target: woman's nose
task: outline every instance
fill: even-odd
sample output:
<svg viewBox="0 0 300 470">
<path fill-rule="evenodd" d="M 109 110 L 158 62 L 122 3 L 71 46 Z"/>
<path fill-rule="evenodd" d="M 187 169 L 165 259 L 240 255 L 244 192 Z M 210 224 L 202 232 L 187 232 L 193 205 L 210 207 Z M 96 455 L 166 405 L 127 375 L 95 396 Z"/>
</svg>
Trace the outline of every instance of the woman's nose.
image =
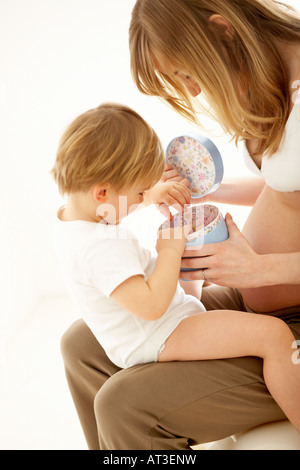
<svg viewBox="0 0 300 470">
<path fill-rule="evenodd" d="M 201 89 L 197 82 L 194 80 L 189 80 L 189 83 L 186 83 L 185 85 L 189 93 L 192 97 L 196 97 L 201 93 Z"/>
<path fill-rule="evenodd" d="M 198 83 L 195 80 L 193 88 L 194 90 L 194 94 L 191 96 L 195 97 L 197 96 L 201 93 L 201 89 Z"/>
</svg>

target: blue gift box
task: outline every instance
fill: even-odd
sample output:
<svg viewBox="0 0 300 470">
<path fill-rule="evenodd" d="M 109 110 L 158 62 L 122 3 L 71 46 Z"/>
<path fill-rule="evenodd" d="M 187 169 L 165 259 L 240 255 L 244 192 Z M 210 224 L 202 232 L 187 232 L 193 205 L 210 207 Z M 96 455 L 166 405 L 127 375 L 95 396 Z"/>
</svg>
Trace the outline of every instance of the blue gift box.
<svg viewBox="0 0 300 470">
<path fill-rule="evenodd" d="M 188 133 L 181 136 L 176 137 L 168 144 L 166 152 L 166 162 L 173 166 L 179 175 L 190 180 L 191 198 L 200 198 L 218 189 L 223 179 L 224 171 L 223 163 L 221 155 L 215 144 L 209 139 L 195 133 Z M 192 250 L 200 249 L 205 244 L 223 242 L 229 238 L 227 227 L 223 216 L 220 211 L 216 206 L 208 204 L 199 204 L 188 207 L 183 214 L 179 213 L 174 216 L 171 222 L 167 221 L 159 228 L 162 229 L 177 226 L 188 223 L 192 226 L 192 231 L 188 236 L 186 248 Z"/>
</svg>

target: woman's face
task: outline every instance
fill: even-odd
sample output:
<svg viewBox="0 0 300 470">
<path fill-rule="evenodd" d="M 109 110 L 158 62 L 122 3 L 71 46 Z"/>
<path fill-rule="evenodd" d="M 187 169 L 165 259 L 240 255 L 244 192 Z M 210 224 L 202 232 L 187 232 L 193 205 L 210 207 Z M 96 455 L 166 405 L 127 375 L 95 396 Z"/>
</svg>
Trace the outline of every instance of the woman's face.
<svg viewBox="0 0 300 470">
<path fill-rule="evenodd" d="M 187 72 L 183 70 L 177 70 L 172 73 L 183 83 L 184 87 L 185 86 L 189 93 L 192 97 L 196 97 L 201 93 L 201 89 L 199 85 L 195 79 Z"/>
<path fill-rule="evenodd" d="M 157 70 L 165 75 L 169 76 L 170 78 L 174 79 L 174 78 L 182 82 L 182 83 L 188 91 L 192 97 L 197 97 L 201 93 L 201 89 L 199 85 L 195 79 L 194 79 L 189 71 L 185 70 L 179 66 L 175 66 L 171 64 L 167 64 L 162 62 L 156 59 L 154 60 Z"/>
</svg>

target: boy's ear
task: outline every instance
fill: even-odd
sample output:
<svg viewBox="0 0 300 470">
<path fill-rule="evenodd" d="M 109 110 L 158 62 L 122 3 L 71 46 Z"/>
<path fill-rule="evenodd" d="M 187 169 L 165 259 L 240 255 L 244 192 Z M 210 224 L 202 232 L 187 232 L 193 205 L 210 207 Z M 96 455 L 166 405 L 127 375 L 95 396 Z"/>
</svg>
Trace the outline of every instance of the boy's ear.
<svg viewBox="0 0 300 470">
<path fill-rule="evenodd" d="M 99 184 L 93 188 L 93 196 L 96 202 L 101 203 L 102 203 L 106 202 L 107 194 L 107 190 L 109 186 L 108 184 Z"/>
</svg>

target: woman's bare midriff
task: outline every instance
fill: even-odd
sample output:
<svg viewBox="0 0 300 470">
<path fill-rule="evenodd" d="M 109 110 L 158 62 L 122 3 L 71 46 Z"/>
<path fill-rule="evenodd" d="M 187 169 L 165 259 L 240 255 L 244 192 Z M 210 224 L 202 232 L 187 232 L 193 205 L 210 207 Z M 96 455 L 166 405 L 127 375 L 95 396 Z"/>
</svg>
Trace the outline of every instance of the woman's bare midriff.
<svg viewBox="0 0 300 470">
<path fill-rule="evenodd" d="M 265 186 L 250 214 L 242 232 L 258 254 L 263 254 L 296 252 L 300 252 L 300 226 L 299 207 L 298 194 L 294 193 L 282 193 Z M 300 305 L 300 289 L 299 285 L 278 285 L 266 287 L 241 289 L 242 296 L 246 304 L 252 309 L 259 312 L 270 312 L 286 308 L 293 306 Z M 289 269 L 288 264 L 284 269 Z"/>
</svg>

